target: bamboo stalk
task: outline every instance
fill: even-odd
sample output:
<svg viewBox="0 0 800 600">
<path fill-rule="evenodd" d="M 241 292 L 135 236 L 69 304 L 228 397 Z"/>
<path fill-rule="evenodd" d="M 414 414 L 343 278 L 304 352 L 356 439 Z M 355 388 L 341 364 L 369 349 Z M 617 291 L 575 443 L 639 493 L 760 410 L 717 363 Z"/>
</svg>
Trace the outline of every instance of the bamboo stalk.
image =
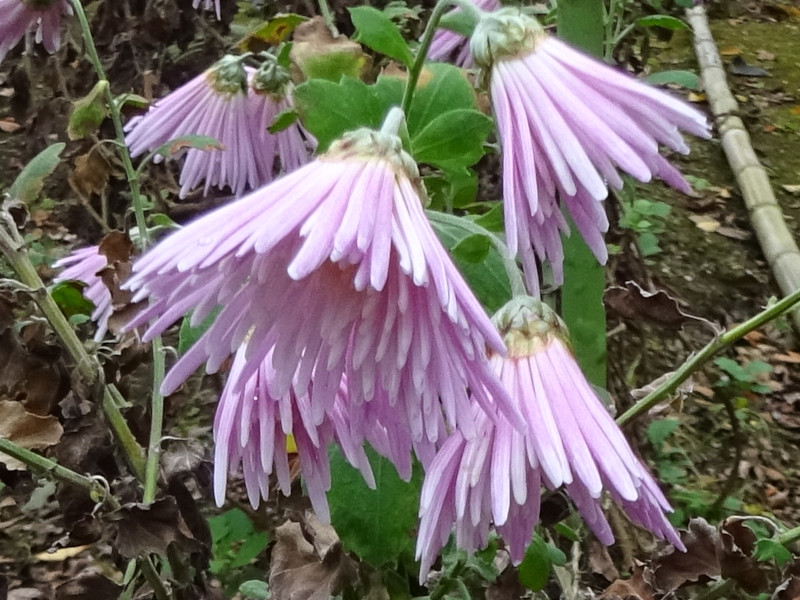
<svg viewBox="0 0 800 600">
<path fill-rule="evenodd" d="M 706 94 L 720 134 L 722 145 L 743 197 L 750 216 L 751 225 L 755 232 L 763 253 L 784 296 L 788 296 L 800 288 L 800 250 L 784 219 L 782 211 L 775 196 L 766 171 L 755 154 L 747 131 L 742 120 L 738 115 L 739 107 L 728 86 L 725 70 L 709 27 L 706 12 L 702 5 L 686 10 L 686 15 L 694 33 L 694 45 Z M 795 330 L 800 334 L 800 309 L 792 312 L 792 319 Z"/>
</svg>

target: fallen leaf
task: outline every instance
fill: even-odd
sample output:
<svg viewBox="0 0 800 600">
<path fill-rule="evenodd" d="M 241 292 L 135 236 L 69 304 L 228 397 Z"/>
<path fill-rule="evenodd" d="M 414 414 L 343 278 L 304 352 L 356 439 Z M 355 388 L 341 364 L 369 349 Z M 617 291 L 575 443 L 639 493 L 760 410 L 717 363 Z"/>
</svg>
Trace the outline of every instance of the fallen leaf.
<svg viewBox="0 0 800 600">
<path fill-rule="evenodd" d="M 77 556 L 86 550 L 91 545 L 82 545 L 78 546 L 60 548 L 52 552 L 48 551 L 40 552 L 32 557 L 36 560 L 46 562 L 59 562 Z"/>
<path fill-rule="evenodd" d="M 704 231 L 709 232 L 714 232 L 721 227 L 721 223 L 715 219 L 705 215 L 689 215 L 689 219 L 699 228 Z"/>
<path fill-rule="evenodd" d="M 0 131 L 8 133 L 12 133 L 20 129 L 21 125 L 15 122 L 13 118 L 9 117 L 0 120 Z"/>
<path fill-rule="evenodd" d="M 668 326 L 677 327 L 690 320 L 696 320 L 709 326 L 717 333 L 717 328 L 708 320 L 683 312 L 679 307 L 678 302 L 663 290 L 649 291 L 645 290 L 634 281 L 627 281 L 624 286 L 612 286 L 606 292 L 605 301 L 608 307 L 621 316 L 627 318 L 644 318 Z"/>
<path fill-rule="evenodd" d="M 722 226 L 717 228 L 715 232 L 720 235 L 733 239 L 744 241 L 748 240 L 752 238 L 752 233 L 748 231 L 732 227 Z"/>
<path fill-rule="evenodd" d="M 653 600 L 654 596 L 654 589 L 651 581 L 652 577 L 652 573 L 646 571 L 641 565 L 634 568 L 632 577 L 624 580 L 618 579 L 605 589 L 598 598 L 598 600 Z"/>
<path fill-rule="evenodd" d="M 112 513 L 109 518 L 116 523 L 117 533 L 115 547 L 125 558 L 133 558 L 141 554 L 166 554 L 167 548 L 172 543 L 184 544 L 190 542 L 197 543 L 180 514 L 175 498 L 167 496 L 149 505 L 131 503 Z"/>
<path fill-rule="evenodd" d="M 788 184 L 786 185 L 782 185 L 781 187 L 787 192 L 794 195 L 800 195 L 800 184 Z"/>
<path fill-rule="evenodd" d="M 775 354 L 770 357 L 773 359 L 782 362 L 793 364 L 800 364 L 800 353 L 793 351 L 788 351 L 784 354 Z"/>
<path fill-rule="evenodd" d="M 692 518 L 689 524 L 688 531 L 682 532 L 681 538 L 686 548 L 686 552 L 681 552 L 674 548 L 669 548 L 664 555 L 657 558 L 654 565 L 655 581 L 658 590 L 664 593 L 672 592 L 687 583 L 706 581 L 720 576 L 720 567 L 717 558 L 717 547 L 719 543 L 719 535 L 717 529 L 701 518 Z"/>
<path fill-rule="evenodd" d="M 736 56 L 741 54 L 741 48 L 733 46 L 728 46 L 730 47 L 725 47 L 720 49 L 720 56 Z"/>
<path fill-rule="evenodd" d="M 688 101 L 695 103 L 706 102 L 707 98 L 705 93 L 700 93 L 690 92 L 688 95 Z"/>
<path fill-rule="evenodd" d="M 758 49 L 756 54 L 757 58 L 761 60 L 771 61 L 775 59 L 775 54 L 762 49 Z"/>
<path fill-rule="evenodd" d="M 735 56 L 730 63 L 730 73 L 737 75 L 751 77 L 769 77 L 770 73 L 763 68 L 753 65 L 748 64 L 741 56 Z"/>
</svg>

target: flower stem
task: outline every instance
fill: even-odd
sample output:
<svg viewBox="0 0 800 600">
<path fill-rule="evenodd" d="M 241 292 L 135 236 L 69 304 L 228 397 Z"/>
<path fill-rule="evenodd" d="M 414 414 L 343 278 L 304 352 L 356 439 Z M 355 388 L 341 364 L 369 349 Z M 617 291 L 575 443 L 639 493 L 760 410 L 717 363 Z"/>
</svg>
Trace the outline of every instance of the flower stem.
<svg viewBox="0 0 800 600">
<path fill-rule="evenodd" d="M 322 17 L 329 29 L 332 35 L 335 37 L 339 35 L 338 29 L 336 26 L 334 17 L 327 0 L 316 0 Z"/>
<path fill-rule="evenodd" d="M 789 545 L 799 540 L 800 540 L 800 527 L 795 527 L 779 535 L 775 540 L 779 543 L 785 546 Z"/>
<path fill-rule="evenodd" d="M 164 359 L 161 339 L 158 335 L 153 341 L 152 346 L 154 370 L 151 410 L 152 415 L 146 469 L 144 476 L 145 487 L 144 492 L 144 503 L 149 503 L 154 500 L 157 478 L 163 422 L 163 397 L 158 391 L 164 376 Z M 119 104 L 114 97 L 109 85 L 104 87 L 106 100 L 114 127 L 119 152 L 131 194 L 132 204 L 142 249 L 146 248 L 150 241 L 145 215 L 145 203 L 140 191 L 139 176 L 133 166 L 130 154 L 126 144 Z M 81 4 L 80 0 L 70 0 L 80 24 L 88 57 L 100 81 L 108 81 L 98 55 L 89 24 Z"/>
<path fill-rule="evenodd" d="M 45 287 L 28 256 L 24 241 L 19 235 L 15 224 L 7 212 L 0 212 L 0 250 L 17 273 L 22 283 L 32 290 L 32 296 L 64 345 L 75 364 L 78 374 L 90 385 L 101 379 L 101 369 L 95 358 L 89 355 L 72 327 Z M 103 408 L 117 438 L 122 445 L 129 463 L 135 475 L 142 480 L 145 474 L 143 451 L 136 441 L 125 420 L 119 411 L 118 405 L 123 403 L 120 393 L 113 384 L 106 384 L 103 391 Z"/>
<path fill-rule="evenodd" d="M 119 503 L 98 480 L 82 475 L 32 451 L 22 447 L 5 438 L 0 437 L 0 452 L 16 459 L 30 468 L 39 470 L 59 480 L 83 489 L 95 496 L 102 499 L 102 502 L 107 502 L 112 509 L 116 509 L 120 507 Z"/>
<path fill-rule="evenodd" d="M 692 356 L 666 380 L 656 389 L 637 402 L 617 419 L 618 425 L 623 425 L 645 413 L 674 391 L 706 362 L 721 350 L 732 344 L 743 337 L 748 333 L 789 311 L 800 301 L 800 288 L 787 296 L 745 322 L 722 334 L 715 338 L 696 354 Z"/>
<path fill-rule="evenodd" d="M 439 0 L 435 6 L 428 21 L 421 40 L 414 63 L 409 71 L 401 105 L 403 112 L 408 115 L 415 90 L 435 32 L 444 13 L 454 4 L 458 4 L 462 9 L 475 15 L 480 15 L 480 11 L 470 2 L 462 2 L 458 0 Z"/>
</svg>

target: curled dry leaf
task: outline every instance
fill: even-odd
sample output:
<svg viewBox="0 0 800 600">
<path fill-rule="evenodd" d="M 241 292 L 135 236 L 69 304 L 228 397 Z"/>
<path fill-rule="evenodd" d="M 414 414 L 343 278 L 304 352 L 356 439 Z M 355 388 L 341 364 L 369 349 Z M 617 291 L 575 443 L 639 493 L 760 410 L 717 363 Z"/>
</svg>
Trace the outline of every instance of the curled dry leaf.
<svg viewBox="0 0 800 600">
<path fill-rule="evenodd" d="M 331 535 L 336 536 L 331 527 L 317 522 L 309 533 L 314 539 L 310 540 L 306 538 L 300 523 L 288 521 L 276 529 L 276 543 L 272 551 L 269 580 L 269 586 L 274 600 L 326 600 L 338 593 L 357 578 L 356 564 L 344 553 L 340 540 L 331 541 Z M 315 546 L 314 540 L 321 535 L 323 539 Z"/>
<path fill-rule="evenodd" d="M 624 580 L 620 579 L 615 580 L 611 585 L 606 588 L 598 598 L 598 600 L 654 600 L 654 590 L 652 581 L 653 573 L 646 567 L 638 566 L 634 568 L 632 577 Z"/>
<path fill-rule="evenodd" d="M 633 319 L 643 318 L 647 320 L 671 327 L 678 327 L 689 321 L 697 321 L 710 327 L 715 334 L 720 333 L 715 325 L 706 319 L 686 313 L 679 306 L 678 301 L 663 290 L 649 291 L 644 289 L 637 283 L 633 281 L 627 281 L 624 286 L 612 286 L 606 291 L 605 302 L 609 308 L 624 318 Z"/>
<path fill-rule="evenodd" d="M 188 548 L 194 547 L 197 543 L 181 515 L 175 497 L 167 496 L 148 506 L 142 504 L 132 503 L 124 506 L 109 517 L 116 522 L 117 532 L 115 547 L 125 558 L 133 558 L 141 554 L 165 554 L 169 545 L 175 543 Z"/>
</svg>

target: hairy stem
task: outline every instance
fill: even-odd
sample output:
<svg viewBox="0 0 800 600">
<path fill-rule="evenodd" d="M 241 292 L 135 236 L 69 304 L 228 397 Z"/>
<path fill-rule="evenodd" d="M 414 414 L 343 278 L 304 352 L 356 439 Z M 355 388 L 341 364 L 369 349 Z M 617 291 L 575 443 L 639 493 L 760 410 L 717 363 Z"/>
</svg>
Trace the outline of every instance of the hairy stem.
<svg viewBox="0 0 800 600">
<path fill-rule="evenodd" d="M 145 483 L 144 500 L 146 504 L 154 501 L 159 463 L 163 421 L 163 396 L 158 392 L 164 376 L 164 359 L 161 337 L 157 336 L 153 341 L 152 346 L 154 369 L 153 392 L 151 406 L 151 424 L 148 448 L 146 471 L 143 478 Z M 108 85 L 104 87 L 105 95 L 115 132 L 118 150 L 130 190 L 133 209 L 142 249 L 146 248 L 150 241 L 145 215 L 145 203 L 141 194 L 138 174 L 132 163 L 131 157 L 127 147 L 121 118 L 120 107 Z M 70 0 L 81 27 L 88 57 L 100 81 L 108 81 L 98 55 L 89 24 L 82 7 L 80 0 Z"/>
<path fill-rule="evenodd" d="M 696 354 L 692 356 L 685 362 L 666 380 L 659 387 L 637 402 L 617 419 L 618 425 L 623 425 L 647 412 L 664 398 L 671 394 L 696 371 L 722 349 L 726 348 L 752 331 L 792 309 L 800 300 L 800 288 L 743 323 L 720 335 L 710 342 Z"/>
<path fill-rule="evenodd" d="M 0 452 L 12 457 L 23 463 L 32 470 L 38 470 L 56 479 L 83 489 L 94 496 L 101 498 L 103 502 L 107 502 L 112 509 L 119 509 L 119 503 L 98 480 L 82 475 L 32 451 L 22 447 L 5 438 L 0 437 Z"/>
<path fill-rule="evenodd" d="M 414 63 L 409 71 L 401 105 L 403 111 L 407 116 L 409 111 L 420 75 L 436 30 L 443 15 L 454 4 L 458 4 L 463 10 L 479 15 L 479 11 L 474 5 L 469 2 L 462 2 L 458 0 L 439 0 L 435 6 L 428 21 L 418 48 Z"/>
</svg>

